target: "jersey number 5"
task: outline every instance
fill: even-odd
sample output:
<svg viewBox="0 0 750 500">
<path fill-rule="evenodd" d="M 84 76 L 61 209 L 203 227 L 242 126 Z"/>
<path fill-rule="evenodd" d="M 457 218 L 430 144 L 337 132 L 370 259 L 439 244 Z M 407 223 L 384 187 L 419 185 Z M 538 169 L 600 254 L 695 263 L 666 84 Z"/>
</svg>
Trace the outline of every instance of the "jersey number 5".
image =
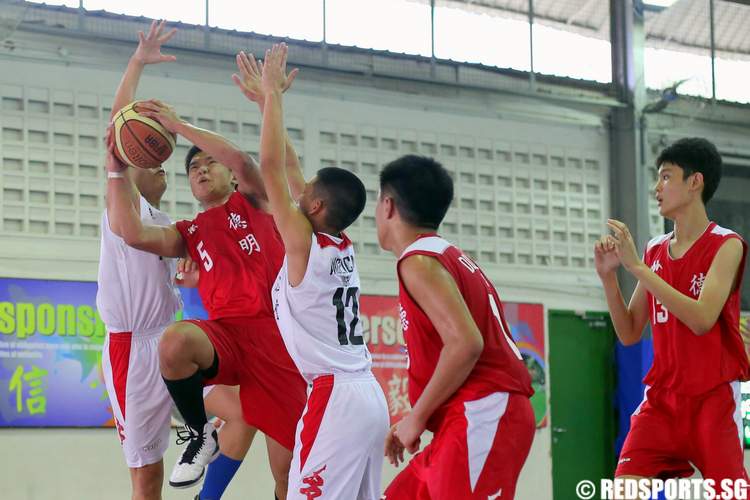
<svg viewBox="0 0 750 500">
<path fill-rule="evenodd" d="M 333 304 L 336 308 L 336 318 L 338 329 L 338 338 L 340 345 L 363 345 L 364 341 L 362 335 L 355 335 L 355 327 L 359 321 L 358 312 L 359 307 L 357 297 L 358 287 L 345 288 L 341 287 L 335 291 L 333 298 Z M 348 326 L 348 336 L 347 333 L 347 326 L 345 322 L 345 308 L 351 306 L 353 317 Z"/>
<path fill-rule="evenodd" d="M 213 266 L 213 262 L 210 256 L 207 251 L 203 247 L 203 241 L 200 241 L 198 245 L 197 244 L 197 249 L 205 270 L 207 272 L 211 270 Z"/>
</svg>

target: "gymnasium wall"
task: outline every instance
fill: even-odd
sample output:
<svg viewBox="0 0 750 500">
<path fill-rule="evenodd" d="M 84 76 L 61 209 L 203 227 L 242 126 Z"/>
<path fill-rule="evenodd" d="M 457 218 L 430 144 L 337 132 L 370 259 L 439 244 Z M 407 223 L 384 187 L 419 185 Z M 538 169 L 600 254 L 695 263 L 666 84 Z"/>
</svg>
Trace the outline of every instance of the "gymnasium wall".
<svg viewBox="0 0 750 500">
<path fill-rule="evenodd" d="M 285 101 L 287 126 L 309 177 L 319 167 L 337 165 L 359 173 L 368 190 L 368 206 L 349 232 L 358 253 L 365 294 L 395 294 L 394 259 L 378 248 L 374 223 L 378 170 L 386 162 L 408 152 L 437 156 L 451 171 L 456 181 L 456 199 L 441 232 L 474 256 L 495 282 L 504 300 L 543 303 L 549 309 L 604 310 L 605 306 L 593 268 L 590 246 L 603 230 L 603 222 L 609 215 L 608 137 L 605 108 L 539 100 L 517 95 L 338 74 L 305 67 Z M 95 280 L 98 260 L 98 226 L 104 200 L 101 138 L 108 119 L 113 93 L 134 45 L 49 34 L 18 32 L 14 49 L 0 51 L 0 277 Z M 81 498 L 80 491 L 128 491 L 128 480 L 114 433 L 107 430 L 0 430 L 4 450 L 15 450 L 0 457 L 0 484 L 11 486 L 10 499 Z M 197 125 L 219 131 L 253 154 L 258 152 L 260 116 L 232 85 L 233 58 L 213 53 L 177 51 L 178 63 L 147 67 L 138 95 L 143 98 L 156 97 L 174 105 L 180 114 Z M 518 499 L 552 499 L 549 425 L 539 430 L 518 487 Z M 178 139 L 178 149 L 167 165 L 169 185 L 162 207 L 175 218 L 190 217 L 200 209 L 191 194 L 181 162 L 189 145 Z M 261 440 L 257 441 L 227 499 L 271 497 L 272 485 Z M 166 457 L 169 469 L 177 452 L 173 446 Z M 384 483 L 396 473 L 385 465 Z M 662 221 L 654 215 L 652 225 L 656 233 Z M 172 489 L 165 498 L 179 498 Z"/>
</svg>

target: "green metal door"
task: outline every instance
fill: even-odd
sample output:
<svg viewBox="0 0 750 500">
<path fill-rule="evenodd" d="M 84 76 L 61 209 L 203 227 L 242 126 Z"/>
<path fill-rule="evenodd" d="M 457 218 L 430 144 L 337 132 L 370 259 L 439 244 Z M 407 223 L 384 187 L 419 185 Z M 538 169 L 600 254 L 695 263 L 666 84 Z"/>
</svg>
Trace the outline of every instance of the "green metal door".
<svg viewBox="0 0 750 500">
<path fill-rule="evenodd" d="M 615 413 L 613 404 L 615 379 L 614 350 L 615 336 L 608 315 L 604 313 L 577 314 L 571 311 L 550 310 L 549 316 L 550 412 L 552 443 L 553 493 L 555 500 L 577 499 L 575 488 L 580 480 L 592 480 L 598 486 L 599 479 L 612 477 L 615 465 L 614 446 L 616 431 Z"/>
</svg>

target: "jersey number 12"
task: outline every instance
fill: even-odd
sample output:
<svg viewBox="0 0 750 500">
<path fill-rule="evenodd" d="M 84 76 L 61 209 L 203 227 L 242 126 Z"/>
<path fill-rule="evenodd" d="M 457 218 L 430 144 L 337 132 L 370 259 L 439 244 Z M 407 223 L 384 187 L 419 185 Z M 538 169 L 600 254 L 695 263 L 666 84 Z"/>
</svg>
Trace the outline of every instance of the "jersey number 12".
<svg viewBox="0 0 750 500">
<path fill-rule="evenodd" d="M 333 304 L 336 308 L 336 318 L 338 329 L 338 338 L 340 345 L 364 345 L 364 340 L 362 335 L 355 335 L 355 328 L 359 321 L 358 312 L 359 307 L 357 296 L 359 290 L 358 287 L 353 287 L 345 288 L 341 287 L 336 289 L 333 298 Z M 345 320 L 345 307 L 352 307 L 353 318 L 347 326 Z"/>
</svg>

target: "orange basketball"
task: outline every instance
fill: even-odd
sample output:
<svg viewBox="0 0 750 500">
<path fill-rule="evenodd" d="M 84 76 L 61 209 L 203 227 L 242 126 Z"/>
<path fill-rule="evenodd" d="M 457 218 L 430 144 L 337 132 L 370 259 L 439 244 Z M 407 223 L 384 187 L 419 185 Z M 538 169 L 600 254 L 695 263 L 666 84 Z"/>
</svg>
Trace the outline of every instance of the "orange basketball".
<svg viewBox="0 0 750 500">
<path fill-rule="evenodd" d="M 116 154 L 120 160 L 129 165 L 140 168 L 151 168 L 158 167 L 169 158 L 175 147 L 175 137 L 159 123 L 152 119 L 138 114 L 138 100 L 124 107 L 116 113 L 114 118 Z"/>
</svg>

